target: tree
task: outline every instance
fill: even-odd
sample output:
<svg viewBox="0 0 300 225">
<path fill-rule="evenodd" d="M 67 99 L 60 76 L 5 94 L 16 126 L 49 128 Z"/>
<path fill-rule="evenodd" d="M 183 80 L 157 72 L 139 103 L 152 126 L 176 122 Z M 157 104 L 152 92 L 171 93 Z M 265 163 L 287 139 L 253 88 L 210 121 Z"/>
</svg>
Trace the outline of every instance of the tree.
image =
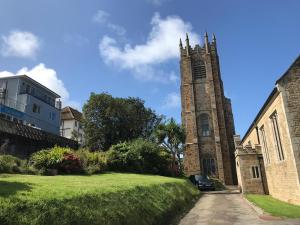
<svg viewBox="0 0 300 225">
<path fill-rule="evenodd" d="M 172 170 L 175 171 L 175 166 L 176 162 L 178 162 L 180 170 L 182 170 L 182 164 L 180 155 L 183 153 L 183 147 L 185 140 L 185 132 L 182 126 L 176 123 L 176 122 L 172 117 L 170 120 L 165 123 L 163 123 L 159 124 L 155 130 L 154 135 L 155 140 L 169 151 L 172 155 Z"/>
<path fill-rule="evenodd" d="M 84 129 L 87 146 L 93 150 L 107 150 L 111 145 L 126 141 L 129 141 L 140 137 L 144 138 L 148 138 L 161 120 L 161 116 L 158 116 L 152 109 L 144 107 L 144 101 L 138 98 L 115 98 L 106 93 L 97 94 L 91 93 L 90 97 L 86 104 L 83 106 L 84 122 Z"/>
<path fill-rule="evenodd" d="M 116 145 L 112 145 L 106 155 L 107 157 L 108 168 L 113 171 L 144 173 L 164 175 L 170 175 L 169 167 L 171 160 L 171 155 L 162 147 L 156 143 L 151 141 L 139 138 L 134 140 L 130 142 L 126 142 L 120 143 Z"/>
</svg>

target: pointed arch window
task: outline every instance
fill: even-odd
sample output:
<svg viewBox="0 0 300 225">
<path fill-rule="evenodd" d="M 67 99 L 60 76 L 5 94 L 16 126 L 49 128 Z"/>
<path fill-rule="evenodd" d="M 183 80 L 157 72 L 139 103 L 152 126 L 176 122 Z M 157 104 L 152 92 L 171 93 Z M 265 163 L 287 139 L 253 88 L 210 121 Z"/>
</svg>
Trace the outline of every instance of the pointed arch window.
<svg viewBox="0 0 300 225">
<path fill-rule="evenodd" d="M 202 161 L 203 170 L 203 174 L 206 175 L 210 176 L 211 175 L 215 175 L 216 173 L 215 160 L 212 158 L 204 158 Z"/>
<path fill-rule="evenodd" d="M 200 125 L 201 129 L 200 133 L 201 131 L 201 136 L 210 136 L 209 118 L 208 114 L 201 114 L 200 117 Z"/>
<path fill-rule="evenodd" d="M 194 62 L 193 69 L 194 78 L 197 79 L 205 78 L 206 76 L 206 68 L 204 62 L 200 60 L 198 60 Z"/>
</svg>

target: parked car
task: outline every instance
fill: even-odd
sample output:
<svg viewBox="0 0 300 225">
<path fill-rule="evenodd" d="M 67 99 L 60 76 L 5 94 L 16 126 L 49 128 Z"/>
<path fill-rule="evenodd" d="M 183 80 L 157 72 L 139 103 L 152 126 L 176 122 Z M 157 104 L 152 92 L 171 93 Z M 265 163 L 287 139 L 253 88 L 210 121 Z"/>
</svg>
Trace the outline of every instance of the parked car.
<svg viewBox="0 0 300 225">
<path fill-rule="evenodd" d="M 199 190 L 204 191 L 214 191 L 215 189 L 215 185 L 213 181 L 207 176 L 203 175 L 193 175 L 189 177 L 191 178 L 190 179 L 193 184 L 197 186 Z"/>
</svg>

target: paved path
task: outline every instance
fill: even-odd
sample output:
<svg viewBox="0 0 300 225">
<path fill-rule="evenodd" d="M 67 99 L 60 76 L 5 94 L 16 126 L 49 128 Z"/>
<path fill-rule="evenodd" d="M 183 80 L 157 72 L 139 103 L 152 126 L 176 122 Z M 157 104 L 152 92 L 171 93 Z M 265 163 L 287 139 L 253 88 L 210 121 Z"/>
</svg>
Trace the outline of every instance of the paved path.
<svg viewBox="0 0 300 225">
<path fill-rule="evenodd" d="M 231 193 L 215 193 L 205 193 L 199 200 L 191 211 L 181 220 L 179 225 L 259 225 L 263 224 L 274 225 L 300 225 L 300 219 L 285 219 L 285 220 L 278 218 L 265 215 L 260 215 L 243 199 L 241 194 Z"/>
</svg>

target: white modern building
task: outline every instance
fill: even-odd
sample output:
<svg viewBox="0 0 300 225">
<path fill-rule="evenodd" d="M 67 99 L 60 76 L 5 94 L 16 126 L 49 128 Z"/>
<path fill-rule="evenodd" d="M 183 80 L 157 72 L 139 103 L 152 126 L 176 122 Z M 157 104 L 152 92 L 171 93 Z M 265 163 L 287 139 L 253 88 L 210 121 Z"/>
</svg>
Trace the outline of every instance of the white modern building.
<svg viewBox="0 0 300 225">
<path fill-rule="evenodd" d="M 36 81 L 25 75 L 4 77 L 0 78 L 0 117 L 9 120 L 26 125 L 52 133 L 59 135 L 60 112 L 61 106 L 60 96 L 46 87 Z"/>
<path fill-rule="evenodd" d="M 68 107 L 64 107 L 61 111 L 61 123 L 60 128 L 61 132 L 61 136 L 78 141 L 80 145 L 84 144 L 84 135 L 82 121 L 83 118 L 82 113 L 75 109 L 71 107 L 67 106 Z"/>
</svg>

